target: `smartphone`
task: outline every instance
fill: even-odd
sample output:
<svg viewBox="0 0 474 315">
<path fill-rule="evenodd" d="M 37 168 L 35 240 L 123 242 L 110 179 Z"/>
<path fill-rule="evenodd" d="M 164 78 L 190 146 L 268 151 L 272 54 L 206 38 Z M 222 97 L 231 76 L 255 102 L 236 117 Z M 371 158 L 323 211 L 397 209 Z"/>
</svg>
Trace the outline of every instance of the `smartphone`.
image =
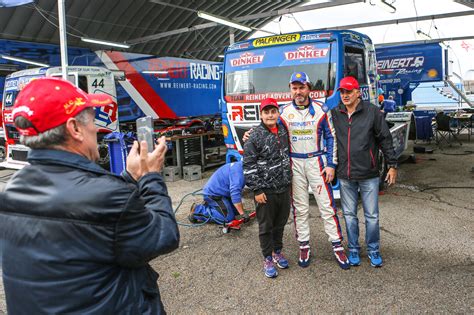
<svg viewBox="0 0 474 315">
<path fill-rule="evenodd" d="M 153 121 L 152 117 L 148 116 L 140 118 L 136 119 L 137 137 L 139 142 L 144 141 L 146 141 L 147 145 L 147 148 L 148 152 L 152 152 L 154 149 L 154 134 Z"/>
</svg>

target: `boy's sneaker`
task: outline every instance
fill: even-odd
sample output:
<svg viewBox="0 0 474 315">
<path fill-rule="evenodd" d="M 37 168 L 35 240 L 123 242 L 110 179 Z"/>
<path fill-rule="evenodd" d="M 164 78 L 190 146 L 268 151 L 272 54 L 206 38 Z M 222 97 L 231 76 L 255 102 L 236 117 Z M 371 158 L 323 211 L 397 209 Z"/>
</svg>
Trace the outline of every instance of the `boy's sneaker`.
<svg viewBox="0 0 474 315">
<path fill-rule="evenodd" d="M 311 254 L 309 242 L 305 241 L 307 242 L 300 242 L 299 250 L 300 248 L 299 255 L 298 264 L 299 266 L 304 268 L 309 266 L 311 257 Z"/>
<path fill-rule="evenodd" d="M 382 257 L 381 256 L 379 252 L 371 252 L 373 253 L 369 253 L 368 255 L 370 262 L 371 266 L 374 267 L 381 267 L 383 263 Z"/>
<path fill-rule="evenodd" d="M 355 251 L 350 251 L 349 253 L 349 257 L 348 257 L 350 265 L 353 266 L 358 266 L 360 265 L 360 261 L 359 252 Z"/>
<path fill-rule="evenodd" d="M 273 254 L 273 261 L 279 268 L 284 269 L 285 269 L 289 267 L 289 264 L 287 260 L 281 252 L 281 250 L 276 250 Z"/>
<path fill-rule="evenodd" d="M 334 254 L 338 263 L 341 268 L 345 270 L 350 268 L 349 260 L 348 259 L 344 251 L 344 249 L 342 245 L 338 245 L 340 246 L 333 246 L 333 248 Z"/>
<path fill-rule="evenodd" d="M 278 273 L 278 272 L 273 263 L 273 261 L 272 256 L 269 256 L 265 258 L 264 263 L 264 270 L 265 276 L 269 278 L 273 278 L 277 277 Z"/>
</svg>

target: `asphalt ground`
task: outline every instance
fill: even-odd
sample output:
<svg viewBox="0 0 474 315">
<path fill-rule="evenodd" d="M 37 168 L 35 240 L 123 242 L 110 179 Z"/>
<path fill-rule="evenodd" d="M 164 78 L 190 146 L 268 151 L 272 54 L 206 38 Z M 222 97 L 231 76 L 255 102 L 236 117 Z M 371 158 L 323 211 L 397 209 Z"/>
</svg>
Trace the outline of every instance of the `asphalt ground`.
<svg viewBox="0 0 474 315">
<path fill-rule="evenodd" d="M 196 227 L 181 226 L 181 243 L 178 250 L 150 262 L 160 274 L 159 284 L 165 307 L 170 314 L 193 313 L 427 313 L 474 313 L 474 217 L 474 153 L 474 141 L 468 142 L 465 138 L 462 146 L 447 147 L 442 151 L 432 144 L 418 143 L 419 146 L 436 149 L 433 154 L 416 154 L 414 159 L 404 154 L 406 161 L 400 165 L 398 183 L 380 196 L 381 251 L 384 261 L 384 267 L 372 268 L 365 256 L 360 266 L 344 271 L 335 262 L 315 201 L 311 199 L 311 240 L 313 256 L 311 265 L 304 269 L 297 266 L 298 245 L 295 239 L 291 216 L 285 229 L 283 250 L 290 262 L 290 269 L 281 270 L 277 279 L 267 279 L 262 272 L 263 263 L 258 242 L 258 226 L 256 220 L 244 225 L 241 230 L 224 234 L 220 226 L 212 224 Z M 203 179 L 190 182 L 182 180 L 167 184 L 175 208 L 184 196 L 202 188 L 213 170 L 203 173 Z M 187 214 L 193 202 L 200 200 L 199 196 L 188 195 L 176 213 L 180 222 L 187 224 Z M 243 203 L 247 211 L 253 209 L 252 195 L 246 191 Z M 6 312 L 3 287 L 0 287 L 0 313 Z M 362 209 L 359 213 L 363 251 L 364 223 Z M 4 181 L 10 171 L 0 171 L 0 181 Z"/>
</svg>

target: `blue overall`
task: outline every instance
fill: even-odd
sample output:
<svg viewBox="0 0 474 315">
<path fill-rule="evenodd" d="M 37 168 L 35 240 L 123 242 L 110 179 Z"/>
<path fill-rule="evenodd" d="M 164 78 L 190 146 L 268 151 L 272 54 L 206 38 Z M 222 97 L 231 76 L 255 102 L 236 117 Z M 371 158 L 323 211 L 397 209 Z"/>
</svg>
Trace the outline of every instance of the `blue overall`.
<svg viewBox="0 0 474 315">
<path fill-rule="evenodd" d="M 195 219 L 202 221 L 208 220 L 220 224 L 232 221 L 238 213 L 237 210 L 233 204 L 242 202 L 241 195 L 242 190 L 245 185 L 245 180 L 243 174 L 242 160 L 238 162 L 229 163 L 219 168 L 211 177 L 203 189 L 204 198 L 204 203 L 196 206 L 194 212 Z"/>
</svg>

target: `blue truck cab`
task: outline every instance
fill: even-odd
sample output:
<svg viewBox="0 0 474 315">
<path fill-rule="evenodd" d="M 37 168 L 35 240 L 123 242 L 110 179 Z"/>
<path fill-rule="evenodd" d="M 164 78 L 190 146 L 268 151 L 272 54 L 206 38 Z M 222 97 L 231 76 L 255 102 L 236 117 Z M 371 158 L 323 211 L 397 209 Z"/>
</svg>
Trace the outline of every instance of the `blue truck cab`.
<svg viewBox="0 0 474 315">
<path fill-rule="evenodd" d="M 378 95 L 375 50 L 371 40 L 368 36 L 354 31 L 340 31 L 326 30 L 324 31 L 308 31 L 257 38 L 233 44 L 226 49 L 224 61 L 224 73 L 221 98 L 222 110 L 222 125 L 227 151 L 227 162 L 238 160 L 242 159 L 243 147 L 242 137 L 245 132 L 260 122 L 258 105 L 264 98 L 271 97 L 277 100 L 280 105 L 290 102 L 289 79 L 292 73 L 298 71 L 304 71 L 309 75 L 313 87 L 310 94 L 310 98 L 325 102 L 329 109 L 336 107 L 340 100 L 340 96 L 337 90 L 339 81 L 345 76 L 352 75 L 360 82 L 362 98 L 369 101 L 375 105 Z"/>
</svg>

